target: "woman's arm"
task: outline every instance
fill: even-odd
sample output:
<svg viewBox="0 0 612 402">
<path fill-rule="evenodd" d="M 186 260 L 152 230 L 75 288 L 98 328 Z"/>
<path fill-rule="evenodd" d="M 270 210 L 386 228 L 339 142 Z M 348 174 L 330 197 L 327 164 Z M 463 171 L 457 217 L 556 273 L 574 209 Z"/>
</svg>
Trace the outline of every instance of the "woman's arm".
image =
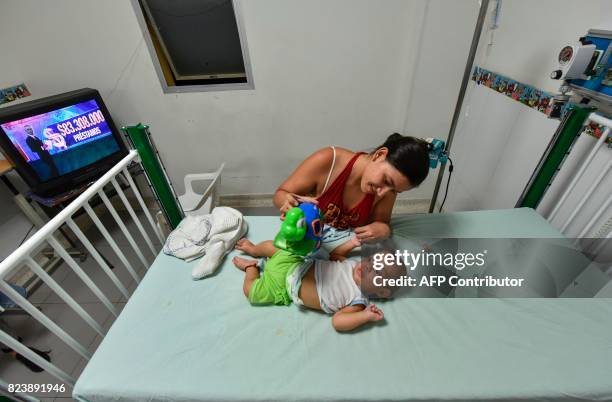
<svg viewBox="0 0 612 402">
<path fill-rule="evenodd" d="M 375 204 L 371 216 L 372 222 L 380 222 L 388 224 L 390 221 L 394 204 L 396 199 L 396 193 L 389 191 Z"/>
<path fill-rule="evenodd" d="M 394 204 L 396 198 L 396 194 L 392 192 L 388 192 L 375 205 L 371 215 L 372 223 L 355 229 L 355 233 L 358 239 L 363 242 L 371 241 L 379 239 L 385 239 L 391 236 L 391 230 L 389 224 L 391 217 Z"/>
<path fill-rule="evenodd" d="M 344 332 L 353 330 L 369 322 L 378 321 L 384 319 L 384 314 L 378 307 L 373 304 L 371 304 L 366 307 L 362 305 L 356 305 L 344 307 L 335 313 L 332 318 L 332 324 L 335 330 L 339 332 Z"/>
<path fill-rule="evenodd" d="M 300 200 L 294 195 L 316 195 L 317 186 L 322 176 L 326 175 L 331 165 L 333 154 L 331 148 L 323 148 L 312 154 L 303 161 L 295 170 L 278 188 L 275 193 L 273 200 L 274 205 L 283 212 L 297 205 Z"/>
</svg>

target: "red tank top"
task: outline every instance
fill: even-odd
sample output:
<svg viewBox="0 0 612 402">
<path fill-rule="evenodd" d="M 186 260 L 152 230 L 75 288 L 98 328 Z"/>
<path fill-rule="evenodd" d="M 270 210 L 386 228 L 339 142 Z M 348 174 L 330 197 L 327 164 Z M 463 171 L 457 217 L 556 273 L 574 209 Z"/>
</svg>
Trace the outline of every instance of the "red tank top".
<svg viewBox="0 0 612 402">
<path fill-rule="evenodd" d="M 318 205 L 324 216 L 324 223 L 337 229 L 344 230 L 353 227 L 363 226 L 368 223 L 374 201 L 374 195 L 370 194 L 366 194 L 353 208 L 348 209 L 344 206 L 343 197 L 346 182 L 352 170 L 354 164 L 357 159 L 364 152 L 360 152 L 355 154 L 337 178 L 333 182 L 318 198 Z"/>
</svg>

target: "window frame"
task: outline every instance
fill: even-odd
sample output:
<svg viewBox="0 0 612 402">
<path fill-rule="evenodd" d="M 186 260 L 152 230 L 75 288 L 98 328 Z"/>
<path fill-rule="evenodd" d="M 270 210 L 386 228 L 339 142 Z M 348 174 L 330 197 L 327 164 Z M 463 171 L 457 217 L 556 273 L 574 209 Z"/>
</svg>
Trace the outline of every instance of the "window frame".
<svg viewBox="0 0 612 402">
<path fill-rule="evenodd" d="M 231 0 L 233 7 L 237 25 L 241 49 L 247 82 L 241 83 L 206 84 L 190 85 L 179 85 L 169 86 L 164 75 L 164 73 L 144 15 L 138 0 L 130 0 L 147 46 L 159 80 L 164 93 L 206 92 L 216 91 L 239 90 L 250 90 L 255 89 L 244 25 L 243 21 L 242 0 Z"/>
</svg>

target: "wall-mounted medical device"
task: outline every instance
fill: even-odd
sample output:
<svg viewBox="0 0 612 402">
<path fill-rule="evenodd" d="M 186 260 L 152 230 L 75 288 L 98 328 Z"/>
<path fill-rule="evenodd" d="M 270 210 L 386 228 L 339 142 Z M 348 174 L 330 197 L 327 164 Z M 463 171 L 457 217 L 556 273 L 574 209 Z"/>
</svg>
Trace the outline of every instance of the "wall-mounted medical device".
<svg viewBox="0 0 612 402">
<path fill-rule="evenodd" d="M 581 37 L 581 42 L 575 45 L 568 45 L 563 48 L 558 55 L 559 69 L 555 70 L 551 73 L 551 78 L 556 79 L 586 79 L 594 74 L 594 66 L 597 61 L 602 55 L 602 51 L 596 50 L 596 46 Z"/>
<path fill-rule="evenodd" d="M 433 169 L 437 168 L 439 162 L 441 164 L 446 164 L 448 160 L 448 155 L 445 150 L 445 142 L 439 139 L 433 138 L 427 138 L 426 141 L 429 145 L 429 156 L 430 168 Z"/>
<path fill-rule="evenodd" d="M 563 47 L 558 55 L 559 68 L 552 72 L 551 78 L 564 80 L 559 93 L 553 97 L 546 112 L 550 117 L 562 119 L 515 207 L 524 207 L 537 208 L 550 186 L 580 134 L 591 130 L 585 130 L 585 121 L 595 125 L 606 124 L 601 122 L 608 121 L 605 117 L 612 114 L 612 30 L 590 29 L 586 36 L 579 39 L 579 43 Z M 595 129 L 593 135 L 599 138 L 598 145 L 608 140 L 608 130 L 600 132 L 599 136 L 594 135 Z"/>
<path fill-rule="evenodd" d="M 563 108 L 568 101 L 596 106 L 598 109 L 611 110 L 612 104 L 612 30 L 590 29 L 585 37 L 580 38 L 577 43 L 568 45 L 561 49 L 558 56 L 558 68 L 552 71 L 551 78 L 565 81 L 560 88 L 561 94 L 552 99 L 554 104 L 551 110 L 550 117 L 559 117 Z M 571 99 L 569 92 L 573 93 L 575 99 Z"/>
</svg>

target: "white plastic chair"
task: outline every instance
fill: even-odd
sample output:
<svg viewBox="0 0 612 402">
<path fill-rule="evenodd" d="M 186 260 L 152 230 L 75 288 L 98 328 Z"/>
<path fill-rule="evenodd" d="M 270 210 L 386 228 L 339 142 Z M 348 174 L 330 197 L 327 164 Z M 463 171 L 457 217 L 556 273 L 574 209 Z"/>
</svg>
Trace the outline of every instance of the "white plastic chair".
<svg viewBox="0 0 612 402">
<path fill-rule="evenodd" d="M 214 206 L 216 195 L 216 189 L 220 181 L 221 174 L 224 168 L 225 163 L 222 163 L 216 172 L 210 173 L 189 174 L 185 176 L 184 180 L 185 188 L 185 193 L 179 197 L 179 201 L 186 216 L 189 215 L 196 215 L 209 214 Z M 193 187 L 193 183 L 201 181 L 211 181 L 211 182 L 203 193 L 196 192 Z"/>
</svg>

